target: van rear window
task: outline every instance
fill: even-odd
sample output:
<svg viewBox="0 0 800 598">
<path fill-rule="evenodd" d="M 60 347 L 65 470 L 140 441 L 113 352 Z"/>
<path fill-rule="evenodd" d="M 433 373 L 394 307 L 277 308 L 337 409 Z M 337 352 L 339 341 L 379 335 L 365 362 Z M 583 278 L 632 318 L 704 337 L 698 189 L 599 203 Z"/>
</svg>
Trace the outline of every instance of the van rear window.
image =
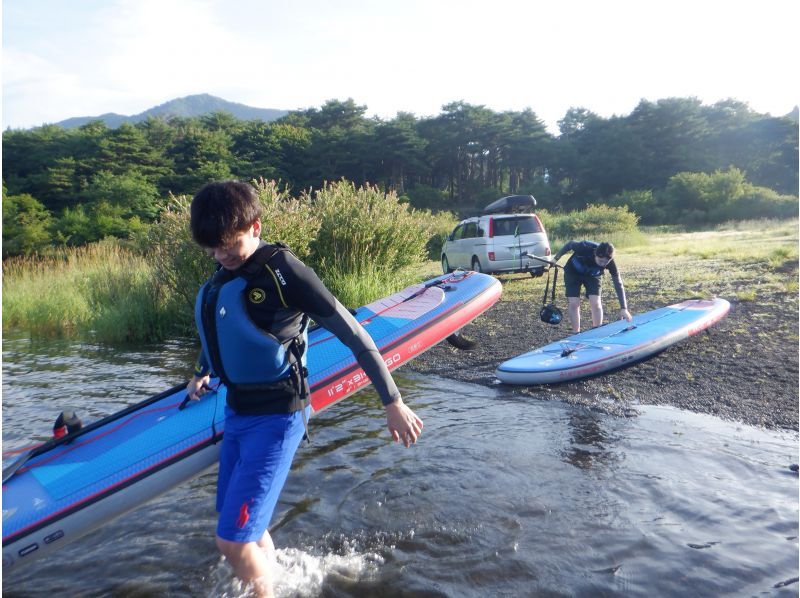
<svg viewBox="0 0 800 598">
<path fill-rule="evenodd" d="M 513 217 L 512 218 L 494 219 L 494 236 L 502 236 L 520 234 L 541 233 L 542 229 L 537 219 L 532 216 Z"/>
</svg>

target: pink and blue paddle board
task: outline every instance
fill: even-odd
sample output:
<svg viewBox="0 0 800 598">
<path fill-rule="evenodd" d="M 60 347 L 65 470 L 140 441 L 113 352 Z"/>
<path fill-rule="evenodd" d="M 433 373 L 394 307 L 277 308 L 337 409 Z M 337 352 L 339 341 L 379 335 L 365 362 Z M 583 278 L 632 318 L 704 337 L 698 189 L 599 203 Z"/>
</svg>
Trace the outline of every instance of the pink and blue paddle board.
<svg viewBox="0 0 800 598">
<path fill-rule="evenodd" d="M 622 367 L 649 357 L 690 336 L 706 329 L 720 320 L 728 313 L 730 306 L 728 301 L 718 298 L 711 300 L 690 300 L 633 316 L 633 322 L 617 321 L 577 334 L 534 350 L 504 362 L 495 371 L 497 378 L 504 383 L 520 385 L 533 385 L 564 382 L 599 374 Z"/>
<path fill-rule="evenodd" d="M 215 465 L 223 433 L 226 390 L 222 385 L 182 410 L 178 409 L 185 396 L 185 384 L 181 384 L 66 436 L 31 449 L 4 454 L 4 481 L 2 490 L 3 530 L 3 568 L 16 568 L 36 560 Z M 501 296 L 501 283 L 488 275 L 464 271 L 448 274 L 411 287 L 356 310 L 356 317 L 375 340 L 390 370 L 399 367 L 460 329 L 493 305 Z M 308 362 L 312 406 L 318 413 L 370 383 L 348 349 L 324 328 L 310 331 Z"/>
</svg>

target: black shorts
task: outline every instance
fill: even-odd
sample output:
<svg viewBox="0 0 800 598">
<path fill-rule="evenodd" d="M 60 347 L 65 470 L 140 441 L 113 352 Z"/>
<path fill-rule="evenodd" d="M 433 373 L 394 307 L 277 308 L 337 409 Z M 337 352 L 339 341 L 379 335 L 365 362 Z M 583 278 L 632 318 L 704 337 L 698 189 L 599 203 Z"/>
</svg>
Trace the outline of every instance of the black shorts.
<svg viewBox="0 0 800 598">
<path fill-rule="evenodd" d="M 587 298 L 591 295 L 601 296 L 601 276 L 582 276 L 569 267 L 564 267 L 564 279 L 567 297 L 580 297 L 580 290 L 582 285 L 585 289 L 585 295 Z"/>
</svg>

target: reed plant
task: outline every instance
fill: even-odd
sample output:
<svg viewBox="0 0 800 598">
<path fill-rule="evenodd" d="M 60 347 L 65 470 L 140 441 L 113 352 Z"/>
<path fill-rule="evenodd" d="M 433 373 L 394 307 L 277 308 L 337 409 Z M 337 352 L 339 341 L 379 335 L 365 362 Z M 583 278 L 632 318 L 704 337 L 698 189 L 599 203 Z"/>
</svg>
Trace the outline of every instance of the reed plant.
<svg viewBox="0 0 800 598">
<path fill-rule="evenodd" d="M 394 192 L 385 193 L 376 187 L 369 186 L 357 187 L 352 183 L 343 180 L 326 184 L 320 191 L 304 196 L 312 205 L 320 224 L 316 237 L 310 245 L 312 262 L 323 281 L 342 302 L 351 306 L 362 304 L 400 289 L 414 277 L 408 274 L 426 261 L 426 244 L 429 238 L 430 212 L 418 212 L 401 202 Z"/>
<path fill-rule="evenodd" d="M 22 329 L 37 337 L 60 336 L 90 336 L 113 342 L 135 342 L 161 339 L 171 331 L 170 314 L 155 278 L 152 266 L 140 255 L 112 240 L 66 250 L 47 258 L 12 258 L 3 263 L 3 329 Z"/>
</svg>

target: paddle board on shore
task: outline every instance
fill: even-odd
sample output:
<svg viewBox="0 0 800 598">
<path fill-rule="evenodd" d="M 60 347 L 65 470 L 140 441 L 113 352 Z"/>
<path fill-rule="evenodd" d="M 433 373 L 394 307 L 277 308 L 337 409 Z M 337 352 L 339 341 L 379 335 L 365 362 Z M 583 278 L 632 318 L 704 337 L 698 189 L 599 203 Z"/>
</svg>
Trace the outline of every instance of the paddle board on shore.
<svg viewBox="0 0 800 598">
<path fill-rule="evenodd" d="M 68 435 L 24 452 L 12 451 L 4 455 L 4 479 L 2 496 L 3 524 L 3 568 L 16 569 L 62 547 L 112 519 L 144 503 L 216 464 L 224 428 L 225 387 L 212 379 L 215 390 L 179 409 L 186 394 L 183 383 Z M 448 337 L 493 305 L 501 295 L 501 283 L 491 276 L 470 272 L 455 272 L 413 286 L 357 310 L 355 316 L 376 342 L 390 370 L 398 367 Z M 318 413 L 370 383 L 350 351 L 324 328 L 309 331 L 308 365 L 312 407 Z"/>
<path fill-rule="evenodd" d="M 621 320 L 583 332 L 534 350 L 504 362 L 497 368 L 495 373 L 498 379 L 506 384 L 532 385 L 563 382 L 598 374 L 622 367 L 646 358 L 696 333 L 706 329 L 721 319 L 728 313 L 730 306 L 728 301 L 719 298 L 711 300 L 690 300 L 633 316 L 633 322 Z"/>
</svg>

